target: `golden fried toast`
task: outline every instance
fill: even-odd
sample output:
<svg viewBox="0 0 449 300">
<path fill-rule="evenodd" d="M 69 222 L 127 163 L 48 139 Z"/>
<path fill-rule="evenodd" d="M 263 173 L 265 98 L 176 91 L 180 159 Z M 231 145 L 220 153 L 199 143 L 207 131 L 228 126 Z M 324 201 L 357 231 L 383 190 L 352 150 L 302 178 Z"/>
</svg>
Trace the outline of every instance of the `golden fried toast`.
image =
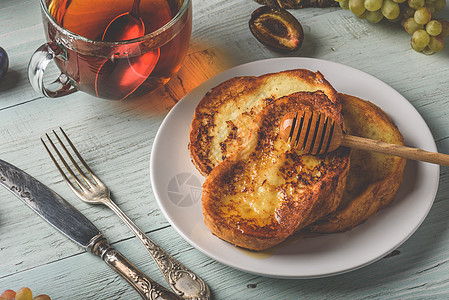
<svg viewBox="0 0 449 300">
<path fill-rule="evenodd" d="M 215 87 L 205 95 L 196 108 L 191 125 L 189 141 L 189 148 L 192 161 L 202 175 L 207 176 L 215 166 L 221 162 L 247 140 L 255 117 L 263 108 L 271 103 L 277 98 L 301 91 L 310 92 L 321 90 L 339 110 L 341 104 L 336 91 L 325 79 L 321 73 L 302 69 L 297 69 L 263 75 L 258 77 L 251 76 L 237 77 L 226 81 Z"/>
<path fill-rule="evenodd" d="M 360 224 L 378 211 L 391 203 L 402 181 L 406 159 L 378 153 L 352 149 L 349 173 L 342 200 L 337 210 L 321 220 L 311 225 L 308 229 L 314 232 L 329 233 L 346 231 Z M 342 104 L 342 111 L 347 129 L 349 134 L 378 140 L 390 143 L 403 145 L 403 137 L 397 128 L 386 114 L 377 106 L 367 101 L 352 96 L 341 94 Z"/>
<path fill-rule="evenodd" d="M 290 111 L 307 110 L 314 110 L 335 119 L 338 124 L 343 125 L 343 120 L 339 106 L 334 103 L 321 91 L 316 92 L 299 92 L 280 98 L 263 108 L 251 122 L 251 130 L 241 147 L 231 153 L 220 163 L 213 168 L 203 185 L 202 206 L 204 221 L 213 234 L 224 240 L 241 247 L 254 250 L 263 250 L 280 243 L 297 230 L 304 227 L 336 210 L 339 205 L 345 187 L 346 177 L 349 170 L 350 149 L 341 148 L 331 153 L 318 156 L 304 155 L 298 150 L 290 148 L 279 136 L 279 126 L 283 115 Z"/>
</svg>

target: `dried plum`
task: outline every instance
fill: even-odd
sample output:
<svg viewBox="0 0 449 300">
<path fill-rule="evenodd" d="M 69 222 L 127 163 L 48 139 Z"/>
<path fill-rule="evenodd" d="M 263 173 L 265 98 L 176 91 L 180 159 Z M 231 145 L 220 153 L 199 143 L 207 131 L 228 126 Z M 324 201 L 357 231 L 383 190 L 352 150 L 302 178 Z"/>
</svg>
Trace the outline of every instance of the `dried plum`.
<svg viewBox="0 0 449 300">
<path fill-rule="evenodd" d="M 8 56 L 5 50 L 1 47 L 0 48 L 0 79 L 5 75 L 8 69 L 9 65 L 9 61 Z"/>
<path fill-rule="evenodd" d="M 302 26 L 294 16 L 284 9 L 265 6 L 261 6 L 252 13 L 249 25 L 252 34 L 263 44 L 270 47 L 281 50 L 294 51 L 300 48 L 304 39 L 304 34 Z"/>
</svg>

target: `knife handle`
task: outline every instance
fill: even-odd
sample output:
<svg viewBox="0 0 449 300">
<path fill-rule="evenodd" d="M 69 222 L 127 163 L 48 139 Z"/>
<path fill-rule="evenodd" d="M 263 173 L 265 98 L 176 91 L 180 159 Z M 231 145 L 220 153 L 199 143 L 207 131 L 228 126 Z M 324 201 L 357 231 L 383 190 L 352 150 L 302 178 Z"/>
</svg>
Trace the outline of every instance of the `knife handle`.
<svg viewBox="0 0 449 300">
<path fill-rule="evenodd" d="M 148 277 L 127 260 L 122 254 L 110 246 L 105 238 L 102 238 L 94 243 L 91 249 L 92 253 L 102 258 L 110 267 L 127 281 L 140 295 L 144 299 L 173 300 L 181 298 Z"/>
</svg>

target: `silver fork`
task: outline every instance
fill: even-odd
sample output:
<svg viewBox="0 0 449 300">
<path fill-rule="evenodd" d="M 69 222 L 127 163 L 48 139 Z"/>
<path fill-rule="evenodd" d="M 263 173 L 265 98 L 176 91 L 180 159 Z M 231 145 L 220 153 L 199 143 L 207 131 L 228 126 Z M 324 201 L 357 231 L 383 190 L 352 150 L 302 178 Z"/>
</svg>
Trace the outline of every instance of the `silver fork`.
<svg viewBox="0 0 449 300">
<path fill-rule="evenodd" d="M 63 151 L 77 171 L 77 175 L 69 165 L 61 152 L 47 133 L 46 136 L 54 151 L 57 155 L 72 179 L 71 181 L 50 150 L 43 138 L 41 140 L 50 157 L 68 185 L 76 195 L 85 202 L 92 204 L 104 204 L 114 211 L 133 232 L 138 237 L 155 261 L 170 287 L 177 295 L 185 299 L 210 299 L 210 292 L 209 288 L 203 280 L 179 262 L 153 242 L 146 234 L 133 223 L 111 199 L 109 189 L 91 170 L 85 161 L 81 156 L 62 128 L 59 128 L 66 141 L 84 168 L 84 172 L 65 145 L 57 133 L 53 129 L 53 133 L 59 143 L 59 146 Z M 75 185 L 72 180 L 76 183 Z"/>
</svg>

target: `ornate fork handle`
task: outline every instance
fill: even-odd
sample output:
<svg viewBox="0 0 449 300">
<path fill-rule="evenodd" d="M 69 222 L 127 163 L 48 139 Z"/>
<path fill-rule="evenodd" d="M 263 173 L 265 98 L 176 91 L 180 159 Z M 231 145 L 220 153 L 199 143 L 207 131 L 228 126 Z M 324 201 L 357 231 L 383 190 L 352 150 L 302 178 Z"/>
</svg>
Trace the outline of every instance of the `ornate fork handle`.
<svg viewBox="0 0 449 300">
<path fill-rule="evenodd" d="M 175 300 L 180 299 L 179 297 L 145 275 L 126 259 L 121 253 L 117 251 L 109 245 L 105 238 L 99 235 L 97 240 L 94 240 L 91 247 L 89 247 L 92 253 L 102 258 L 108 265 L 128 282 L 139 294 L 144 300 Z"/>
<path fill-rule="evenodd" d="M 203 280 L 190 270 L 157 245 L 141 230 L 132 222 L 110 198 L 106 198 L 101 201 L 115 212 L 140 240 L 146 248 L 157 264 L 165 279 L 173 291 L 179 296 L 185 299 L 210 299 L 210 292 L 209 288 Z"/>
</svg>

